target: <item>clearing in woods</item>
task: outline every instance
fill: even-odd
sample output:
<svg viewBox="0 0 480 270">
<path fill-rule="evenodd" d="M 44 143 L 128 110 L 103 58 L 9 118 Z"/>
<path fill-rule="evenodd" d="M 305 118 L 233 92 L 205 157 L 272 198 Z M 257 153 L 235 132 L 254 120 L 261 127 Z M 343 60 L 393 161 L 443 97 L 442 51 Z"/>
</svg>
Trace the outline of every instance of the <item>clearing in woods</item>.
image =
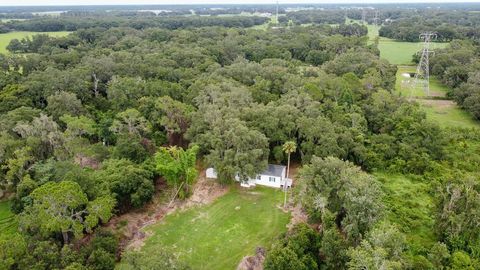
<svg viewBox="0 0 480 270">
<path fill-rule="evenodd" d="M 422 88 L 418 87 L 413 90 L 412 95 L 423 107 L 427 115 L 427 118 L 437 123 L 442 127 L 478 128 L 480 124 L 469 113 L 461 109 L 454 101 L 445 99 L 448 87 L 440 82 L 436 77 L 430 77 L 430 95 L 440 99 L 425 99 L 425 94 Z M 399 65 L 396 77 L 396 90 L 400 95 L 408 98 L 411 94 L 410 84 L 416 71 L 416 66 L 413 65 L 412 56 L 422 48 L 422 42 L 401 42 L 378 36 L 379 26 L 371 25 L 367 25 L 368 30 L 369 42 L 373 43 L 378 38 L 378 47 L 380 51 L 380 56 L 393 64 Z M 432 49 L 445 48 L 449 43 L 432 43 Z"/>
<path fill-rule="evenodd" d="M 421 86 L 414 88 L 412 93 L 410 84 L 413 80 L 411 76 L 416 72 L 416 66 L 399 66 L 397 71 L 396 90 L 402 96 L 409 98 L 411 94 L 414 99 L 422 105 L 427 115 L 427 119 L 435 122 L 442 127 L 479 128 L 479 122 L 472 117 L 467 111 L 461 109 L 454 101 L 445 99 L 448 87 L 440 82 L 437 78 L 433 77 L 430 78 L 430 96 L 437 98 L 433 99 L 429 99 L 425 97 L 425 93 Z"/>
<path fill-rule="evenodd" d="M 12 39 L 17 39 L 21 40 L 23 38 L 30 37 L 37 34 L 46 34 L 53 37 L 60 37 L 67 36 L 70 32 L 63 31 L 61 32 L 12 32 L 0 34 L 0 53 L 8 53 L 7 49 L 6 48 Z"/>
<path fill-rule="evenodd" d="M 283 211 L 280 207 L 283 201 L 283 190 L 263 187 L 257 187 L 253 189 L 242 189 L 238 187 L 232 187 L 230 191 L 210 204 L 191 208 L 187 210 L 179 210 L 167 216 L 159 223 L 150 226 L 145 229 L 151 236 L 147 238 L 142 250 L 153 256 L 158 248 L 165 247 L 171 249 L 181 260 L 186 262 L 194 269 L 235 269 L 243 257 L 249 254 L 253 256 L 256 246 L 269 247 L 276 237 L 287 230 L 286 226 L 290 220 L 290 214 Z"/>
<path fill-rule="evenodd" d="M 412 61 L 413 55 L 417 53 L 422 47 L 423 42 L 406 42 L 398 41 L 391 39 L 383 37 L 379 37 L 379 32 L 380 26 L 368 24 L 367 26 L 368 30 L 369 43 L 374 43 L 378 37 L 378 47 L 380 51 L 380 56 L 388 61 L 393 64 L 398 65 L 410 65 L 414 64 Z M 445 48 L 449 43 L 439 43 L 435 42 L 437 43 L 432 43 L 432 49 L 436 49 Z M 358 21 L 351 20 L 351 23 L 356 22 L 362 24 Z"/>
<path fill-rule="evenodd" d="M 380 53 L 381 58 L 387 59 L 390 63 L 398 65 L 409 65 L 413 64 L 412 59 L 414 54 L 415 54 L 422 49 L 422 42 L 404 42 L 396 41 L 391 39 L 380 37 L 379 39 L 378 46 Z M 449 43 L 432 43 L 432 47 L 435 49 L 445 48 Z"/>
</svg>

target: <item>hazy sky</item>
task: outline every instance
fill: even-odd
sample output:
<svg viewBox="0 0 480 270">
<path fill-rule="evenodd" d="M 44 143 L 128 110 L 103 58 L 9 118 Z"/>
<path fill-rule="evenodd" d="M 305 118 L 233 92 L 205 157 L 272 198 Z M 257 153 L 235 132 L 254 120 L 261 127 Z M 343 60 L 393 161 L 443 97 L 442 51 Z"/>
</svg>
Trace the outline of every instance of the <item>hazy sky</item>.
<svg viewBox="0 0 480 270">
<path fill-rule="evenodd" d="M 39 5 L 103 5 L 120 4 L 124 5 L 133 4 L 235 4 L 239 3 L 246 4 L 275 3 L 275 0 L 0 0 L 0 6 L 15 6 L 22 5 L 20 6 Z M 478 2 L 479 0 L 279 0 L 280 4 L 285 3 L 387 3 L 410 2 L 430 2 L 428 3 L 437 2 Z"/>
</svg>

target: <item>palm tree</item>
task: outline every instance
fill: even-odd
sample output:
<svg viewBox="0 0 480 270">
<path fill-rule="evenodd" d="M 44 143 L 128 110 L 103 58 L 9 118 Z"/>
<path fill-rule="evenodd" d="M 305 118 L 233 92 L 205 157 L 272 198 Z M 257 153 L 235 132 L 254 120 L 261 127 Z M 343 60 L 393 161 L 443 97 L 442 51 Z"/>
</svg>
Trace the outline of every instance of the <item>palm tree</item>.
<svg viewBox="0 0 480 270">
<path fill-rule="evenodd" d="M 284 208 L 286 207 L 287 197 L 287 180 L 289 177 L 290 158 L 291 153 L 297 152 L 296 151 L 296 143 L 293 141 L 288 141 L 283 144 L 282 149 L 288 156 L 287 170 L 286 175 L 286 179 L 284 183 L 284 195 L 285 193 L 284 200 Z"/>
</svg>

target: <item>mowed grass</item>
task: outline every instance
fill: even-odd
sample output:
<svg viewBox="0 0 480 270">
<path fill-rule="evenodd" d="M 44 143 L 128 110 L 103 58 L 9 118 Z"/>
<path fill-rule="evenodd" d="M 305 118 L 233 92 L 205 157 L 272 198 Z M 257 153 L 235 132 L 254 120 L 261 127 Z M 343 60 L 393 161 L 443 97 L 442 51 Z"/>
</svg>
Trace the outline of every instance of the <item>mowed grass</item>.
<svg viewBox="0 0 480 270">
<path fill-rule="evenodd" d="M 67 35 L 71 32 L 8 32 L 10 33 L 6 33 L 0 34 L 0 53 L 8 53 L 7 49 L 6 48 L 12 39 L 17 39 L 21 40 L 23 38 L 30 37 L 36 34 L 46 34 L 53 37 L 62 37 Z"/>
<path fill-rule="evenodd" d="M 194 269 L 235 269 L 242 258 L 247 255 L 253 255 L 256 246 L 269 247 L 274 239 L 285 231 L 290 218 L 289 214 L 282 211 L 278 206 L 282 203 L 283 195 L 282 190 L 262 187 L 257 187 L 253 189 L 246 189 L 234 188 L 228 193 L 209 205 L 195 208 L 184 211 L 178 211 L 166 217 L 162 223 L 148 227 L 146 231 L 150 231 L 154 234 L 147 239 L 145 245 L 142 250 L 154 257 L 158 248 L 166 248 L 172 250 L 181 260 L 187 262 Z"/>
<path fill-rule="evenodd" d="M 418 251 L 427 249 L 434 244 L 436 238 L 433 230 L 435 221 L 434 218 L 435 212 L 433 199 L 429 192 L 429 185 L 421 181 L 421 178 L 417 179 L 408 176 L 384 173 L 375 173 L 377 179 L 382 183 L 382 187 L 385 193 L 384 201 L 386 213 L 386 219 L 392 223 L 398 224 L 399 229 L 405 234 L 410 250 L 414 250 Z"/>
<path fill-rule="evenodd" d="M 459 107 L 455 102 L 450 100 L 424 99 L 426 95 L 422 87 L 416 87 L 412 90 L 410 83 L 414 79 L 405 77 L 404 74 L 416 73 L 416 66 L 399 66 L 396 77 L 396 90 L 402 97 L 409 98 L 411 94 L 413 98 L 421 98 L 417 100 L 422 106 L 427 115 L 427 119 L 435 122 L 442 127 L 478 128 L 480 123 L 472 117 L 472 115 Z M 444 97 L 448 91 L 448 87 L 434 77 L 430 77 L 430 96 Z"/>
<path fill-rule="evenodd" d="M 17 223 L 15 215 L 10 211 L 10 202 L 6 201 L 2 201 L 4 202 L 0 202 L 0 235 L 12 234 L 16 232 L 17 230 Z"/>
<path fill-rule="evenodd" d="M 388 60 L 391 64 L 402 65 L 408 65 L 413 64 L 412 59 L 414 54 L 421 50 L 423 46 L 421 42 L 402 42 L 386 38 L 380 37 L 378 47 L 380 51 L 380 57 Z M 431 49 L 436 49 L 445 48 L 449 43 L 433 43 Z"/>
<path fill-rule="evenodd" d="M 420 85 L 414 88 L 412 93 L 412 88 L 410 87 L 414 81 L 414 77 L 406 77 L 407 74 L 412 74 L 416 73 L 416 66 L 398 66 L 398 70 L 396 76 L 396 88 L 399 92 L 401 96 L 408 97 L 412 96 L 413 97 L 425 97 L 426 95 L 422 86 Z M 444 97 L 448 91 L 448 87 L 440 82 L 437 78 L 432 76 L 430 79 L 430 86 L 429 95 L 431 96 Z"/>
</svg>

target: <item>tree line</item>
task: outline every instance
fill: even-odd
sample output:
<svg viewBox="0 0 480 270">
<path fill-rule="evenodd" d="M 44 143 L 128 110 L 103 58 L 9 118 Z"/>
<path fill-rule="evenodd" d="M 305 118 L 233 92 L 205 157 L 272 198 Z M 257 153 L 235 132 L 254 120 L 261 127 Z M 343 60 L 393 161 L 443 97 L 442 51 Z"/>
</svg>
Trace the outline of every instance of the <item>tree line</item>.
<svg viewBox="0 0 480 270">
<path fill-rule="evenodd" d="M 432 11 L 424 10 L 421 12 L 411 12 L 403 13 L 402 17 L 390 21 L 381 27 L 379 31 L 379 36 L 404 41 L 413 42 L 420 41 L 418 34 L 427 31 L 437 33 L 437 41 L 448 42 L 457 39 L 469 39 L 476 40 L 480 37 L 480 33 L 477 26 L 480 22 L 480 18 L 473 11 L 453 10 L 446 10 Z"/>
<path fill-rule="evenodd" d="M 479 88 L 480 82 L 480 74 L 478 70 L 480 63 L 478 51 L 479 46 L 477 42 L 473 42 L 469 40 L 453 41 L 448 48 L 437 50 L 431 61 L 431 72 L 442 80 L 449 88 L 448 96 L 452 98 L 464 109 L 477 119 L 480 119 L 480 106 L 479 108 L 480 96 Z"/>
<path fill-rule="evenodd" d="M 30 31 L 39 32 L 62 31 L 74 31 L 81 29 L 101 27 L 105 28 L 122 27 L 129 27 L 137 29 L 153 28 L 155 27 L 159 28 L 174 29 L 193 27 L 212 26 L 235 27 L 249 27 L 262 24 L 266 22 L 269 18 L 254 16 L 232 16 L 228 17 L 194 16 L 174 16 L 170 17 L 156 16 L 119 16 L 109 15 L 101 16 L 82 16 L 38 17 L 22 21 L 17 20 L 0 23 L 0 28 L 3 32 L 12 31 Z"/>
</svg>

